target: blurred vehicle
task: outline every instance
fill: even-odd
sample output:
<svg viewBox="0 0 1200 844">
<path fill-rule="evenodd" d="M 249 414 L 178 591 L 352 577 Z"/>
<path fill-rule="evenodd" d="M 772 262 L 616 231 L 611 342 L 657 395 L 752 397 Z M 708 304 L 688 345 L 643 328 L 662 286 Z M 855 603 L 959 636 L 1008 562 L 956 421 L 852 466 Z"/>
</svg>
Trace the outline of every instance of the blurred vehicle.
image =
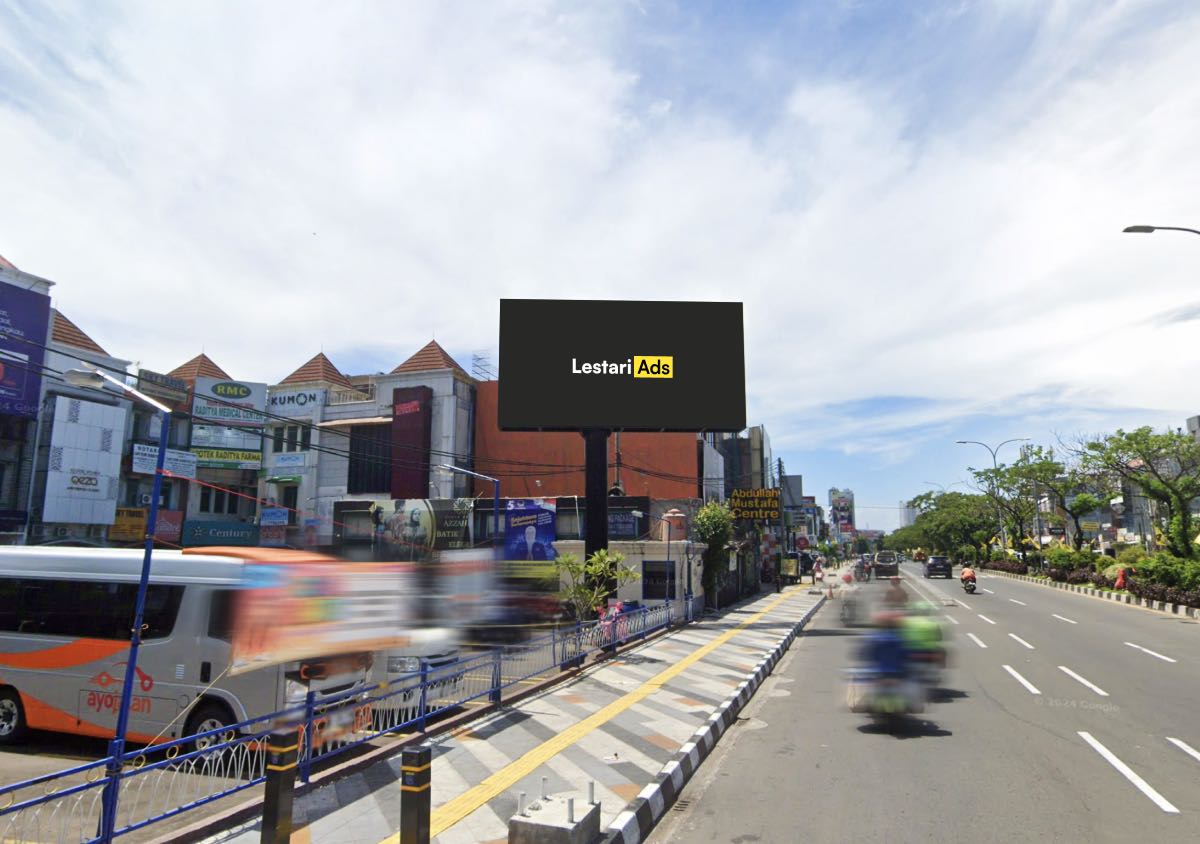
<svg viewBox="0 0 1200 844">
<path fill-rule="evenodd" d="M 874 555 L 873 562 L 873 567 L 876 578 L 893 576 L 899 574 L 899 562 L 896 552 L 888 551 L 881 551 Z"/>
<path fill-rule="evenodd" d="M 119 704 L 144 551 L 136 549 L 91 549 L 60 547 L 0 547 L 0 652 L 5 655 L 0 683 L 0 745 L 18 742 L 28 728 L 107 738 L 113 736 Z M 234 674 L 234 598 L 245 585 L 246 560 L 228 554 L 232 549 L 205 549 L 201 552 L 155 551 L 145 604 L 143 641 L 139 650 L 128 731 L 129 740 L 145 743 L 168 740 L 217 729 L 302 704 L 312 690 L 318 710 L 326 698 L 368 688 L 371 653 L 300 659 Z M 200 749 L 219 741 L 209 736 L 194 743 Z"/>
<path fill-rule="evenodd" d="M 908 646 L 900 628 L 901 614 L 889 612 L 877 615 L 878 627 L 865 638 L 859 655 L 860 665 L 847 669 L 847 704 L 852 712 L 869 714 L 874 719 L 892 725 L 903 716 L 924 711 L 928 690 L 913 671 Z"/>
<path fill-rule="evenodd" d="M 936 556 L 930 556 L 924 561 L 923 570 L 923 575 L 926 579 L 936 576 L 940 576 L 946 578 L 952 578 L 952 565 L 948 556 L 934 555 Z"/>
</svg>

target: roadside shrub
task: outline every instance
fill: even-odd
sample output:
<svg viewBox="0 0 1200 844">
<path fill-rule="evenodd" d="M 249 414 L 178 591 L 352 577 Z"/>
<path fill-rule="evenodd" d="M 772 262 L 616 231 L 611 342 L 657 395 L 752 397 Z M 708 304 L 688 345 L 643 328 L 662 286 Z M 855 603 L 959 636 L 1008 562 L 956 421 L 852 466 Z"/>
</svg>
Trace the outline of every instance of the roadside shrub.
<svg viewBox="0 0 1200 844">
<path fill-rule="evenodd" d="M 990 569 L 1017 574 L 1026 574 L 1027 570 L 1027 565 L 1022 561 L 1009 559 L 1007 560 L 998 560 L 987 562 L 986 567 Z"/>
<path fill-rule="evenodd" d="M 1117 554 L 1116 561 L 1117 567 L 1134 568 L 1139 566 L 1141 562 L 1149 556 L 1147 552 L 1141 547 L 1136 545 L 1125 548 Z"/>
<path fill-rule="evenodd" d="M 1129 592 L 1141 598 L 1156 601 L 1162 601 L 1200 608 L 1200 590 L 1186 590 L 1176 586 L 1170 586 L 1158 583 L 1153 583 L 1135 579 L 1129 584 Z"/>
</svg>

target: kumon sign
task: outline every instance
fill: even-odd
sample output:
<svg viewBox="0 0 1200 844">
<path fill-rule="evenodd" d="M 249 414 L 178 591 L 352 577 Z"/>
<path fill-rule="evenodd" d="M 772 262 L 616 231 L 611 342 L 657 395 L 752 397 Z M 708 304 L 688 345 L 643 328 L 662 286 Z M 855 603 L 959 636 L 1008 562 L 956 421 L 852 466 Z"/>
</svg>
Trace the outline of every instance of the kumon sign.
<svg viewBox="0 0 1200 844">
<path fill-rule="evenodd" d="M 781 517 L 780 488 L 749 488 L 747 489 L 734 489 L 728 499 L 734 520 L 757 521 L 779 521 Z"/>
</svg>

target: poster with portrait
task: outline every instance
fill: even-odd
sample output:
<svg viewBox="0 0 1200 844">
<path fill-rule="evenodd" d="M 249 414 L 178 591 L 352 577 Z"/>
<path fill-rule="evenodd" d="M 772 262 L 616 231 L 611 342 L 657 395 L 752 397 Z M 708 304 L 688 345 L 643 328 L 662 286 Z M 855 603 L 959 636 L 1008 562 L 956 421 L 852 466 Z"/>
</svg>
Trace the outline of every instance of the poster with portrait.
<svg viewBox="0 0 1200 844">
<path fill-rule="evenodd" d="M 511 561 L 553 561 L 556 555 L 554 544 L 556 537 L 556 501 L 549 499 L 510 499 L 506 506 L 505 559 Z"/>
</svg>

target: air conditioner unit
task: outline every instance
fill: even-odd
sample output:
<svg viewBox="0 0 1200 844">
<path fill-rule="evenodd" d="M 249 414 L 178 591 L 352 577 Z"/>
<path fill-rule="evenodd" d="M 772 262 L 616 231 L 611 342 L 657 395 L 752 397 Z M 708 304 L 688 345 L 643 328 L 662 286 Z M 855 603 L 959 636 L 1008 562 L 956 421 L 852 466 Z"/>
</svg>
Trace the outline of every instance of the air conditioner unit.
<svg viewBox="0 0 1200 844">
<path fill-rule="evenodd" d="M 69 528 L 65 526 L 56 526 L 54 529 L 54 536 L 57 538 L 64 538 L 68 536 L 70 532 Z"/>
<path fill-rule="evenodd" d="M 102 539 L 105 538 L 106 525 L 91 525 L 88 529 L 88 536 L 92 538 Z"/>
<path fill-rule="evenodd" d="M 141 493 L 138 497 L 138 502 L 140 506 L 149 506 L 151 502 L 152 496 L 150 493 Z"/>
</svg>

